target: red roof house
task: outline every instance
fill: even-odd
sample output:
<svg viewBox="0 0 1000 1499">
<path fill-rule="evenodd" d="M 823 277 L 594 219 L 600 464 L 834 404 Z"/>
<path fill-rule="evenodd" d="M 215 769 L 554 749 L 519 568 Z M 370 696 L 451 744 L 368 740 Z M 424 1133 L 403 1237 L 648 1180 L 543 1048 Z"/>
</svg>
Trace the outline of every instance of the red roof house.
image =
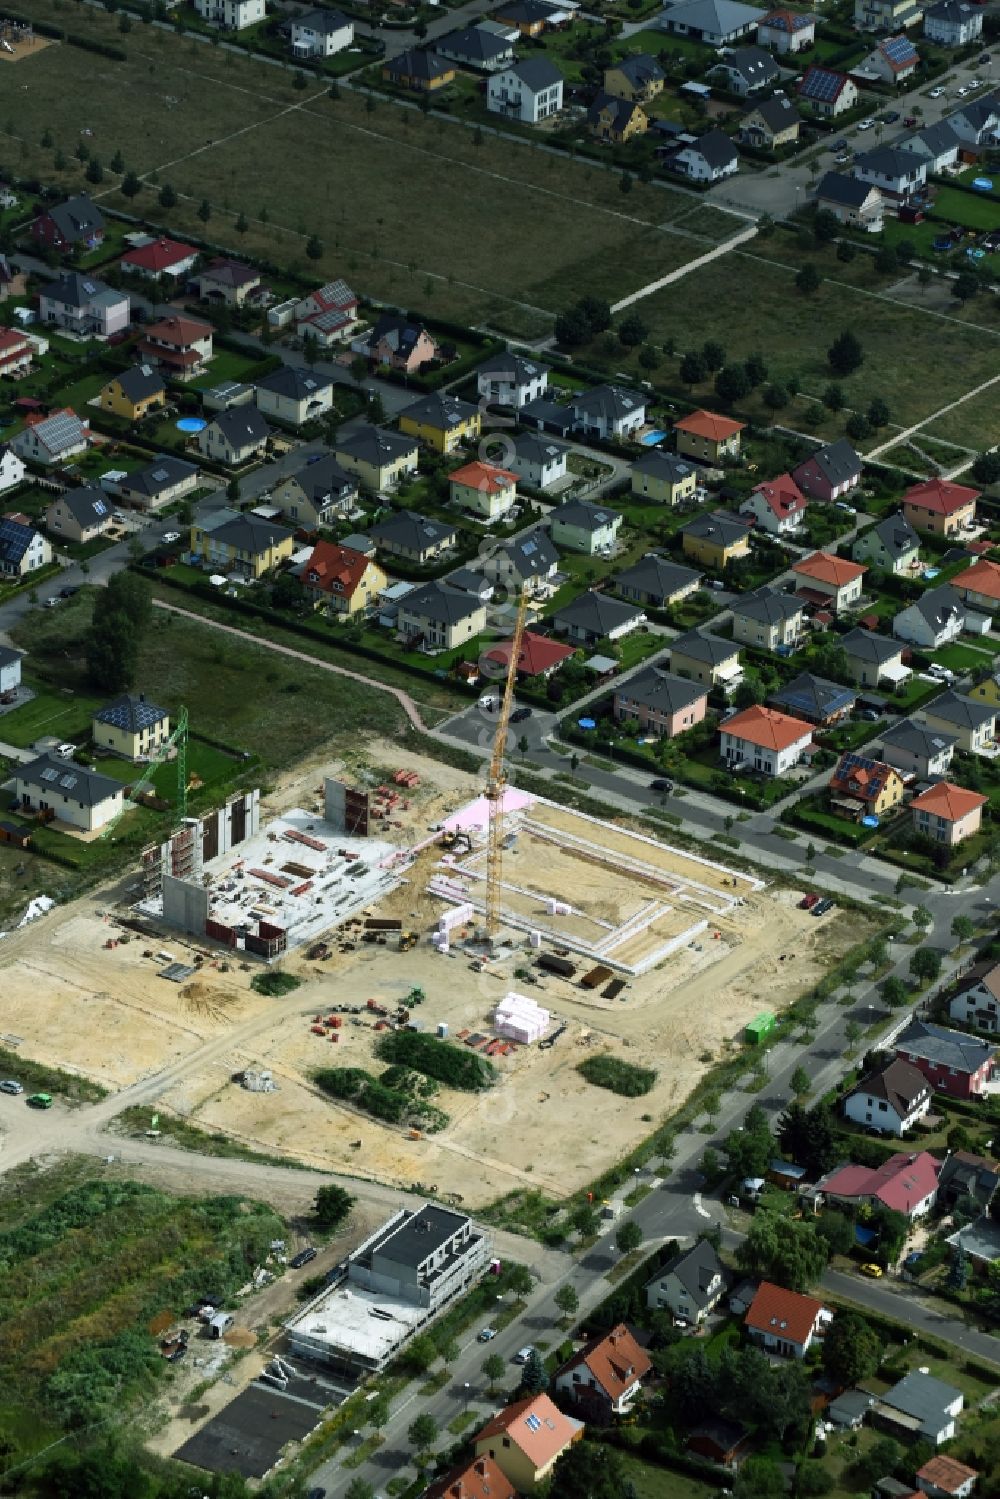
<svg viewBox="0 0 1000 1499">
<path fill-rule="evenodd" d="M 950 535 L 975 522 L 976 504 L 981 492 L 966 486 L 935 478 L 915 485 L 904 493 L 901 500 L 903 515 L 918 530 L 940 535 Z"/>
<path fill-rule="evenodd" d="M 381 568 L 362 552 L 325 541 L 318 541 L 301 574 L 302 586 L 317 604 L 325 603 L 338 612 L 351 614 L 373 602 L 378 591 L 386 585 L 386 576 Z"/>
<path fill-rule="evenodd" d="M 619 1324 L 602 1337 L 593 1339 L 563 1365 L 556 1374 L 554 1383 L 557 1390 L 563 1392 L 587 1413 L 601 1419 L 625 1413 L 641 1388 L 641 1381 L 651 1368 L 651 1361 L 625 1324 Z"/>
<path fill-rule="evenodd" d="M 722 722 L 720 732 L 720 754 L 724 762 L 731 765 L 746 762 L 767 774 L 780 775 L 797 763 L 812 745 L 813 725 L 773 709 L 755 705 Z"/>
<path fill-rule="evenodd" d="M 980 830 L 983 807 L 988 803 L 988 796 L 968 790 L 948 781 L 942 781 L 935 784 L 912 801 L 910 805 L 916 833 L 952 847 Z"/>
<path fill-rule="evenodd" d="M 196 247 L 162 237 L 130 250 L 121 256 L 120 264 L 125 269 L 155 280 L 167 277 L 177 278 L 192 268 L 198 256 Z"/>
<path fill-rule="evenodd" d="M 831 1315 L 817 1299 L 787 1290 L 765 1280 L 760 1286 L 745 1317 L 744 1326 L 750 1339 L 768 1351 L 799 1358 L 804 1357 L 814 1338 L 820 1336 Z"/>
<path fill-rule="evenodd" d="M 21 333 L 13 329 L 0 328 L 0 376 L 13 377 L 26 373 L 30 367 L 35 346 Z"/>
<path fill-rule="evenodd" d="M 927 1212 L 934 1205 L 941 1162 L 924 1151 L 914 1154 L 896 1153 L 876 1169 L 854 1164 L 840 1166 L 817 1182 L 817 1190 L 828 1200 L 855 1206 L 861 1203 L 880 1204 L 889 1209 L 903 1214 L 911 1220 Z"/>
<path fill-rule="evenodd" d="M 564 662 L 575 654 L 575 649 L 550 637 L 526 630 L 523 634 L 517 669 L 519 677 L 551 676 Z M 498 644 L 486 652 L 486 659 L 506 669 L 513 644 L 512 639 Z"/>
<path fill-rule="evenodd" d="M 1000 565 L 985 558 L 981 559 L 955 576 L 951 581 L 951 585 L 970 607 L 992 614 L 1000 607 Z"/>
<path fill-rule="evenodd" d="M 514 1486 L 494 1461 L 487 1456 L 475 1458 L 455 1468 L 424 1491 L 423 1499 L 518 1499 Z"/>
<path fill-rule="evenodd" d="M 938 1454 L 927 1461 L 915 1474 L 918 1490 L 934 1499 L 966 1499 L 972 1492 L 979 1475 L 977 1470 L 948 1455 Z"/>
<path fill-rule="evenodd" d="M 476 1457 L 490 1456 L 518 1491 L 532 1490 L 549 1475 L 557 1460 L 567 1448 L 583 1437 L 584 1423 L 562 1413 L 545 1393 L 517 1401 L 503 1409 L 478 1432 L 474 1439 Z"/>
<path fill-rule="evenodd" d="M 203 372 L 213 355 L 213 329 L 210 324 L 186 316 L 171 315 L 147 326 L 138 346 L 140 354 L 170 371 L 176 378 L 187 379 Z"/>
<path fill-rule="evenodd" d="M 863 565 L 824 551 L 817 551 L 793 565 L 793 571 L 801 583 L 797 590 L 803 597 L 831 607 L 838 613 L 856 604 L 861 596 L 863 575 L 868 569 Z"/>
<path fill-rule="evenodd" d="M 725 457 L 736 457 L 740 451 L 741 433 L 746 425 L 715 412 L 700 408 L 674 423 L 678 453 L 690 457 L 713 462 Z"/>
<path fill-rule="evenodd" d="M 740 514 L 753 515 L 759 527 L 771 534 L 785 534 L 796 529 L 800 524 L 807 505 L 807 499 L 790 474 L 786 473 L 758 484 L 741 506 Z"/>
</svg>

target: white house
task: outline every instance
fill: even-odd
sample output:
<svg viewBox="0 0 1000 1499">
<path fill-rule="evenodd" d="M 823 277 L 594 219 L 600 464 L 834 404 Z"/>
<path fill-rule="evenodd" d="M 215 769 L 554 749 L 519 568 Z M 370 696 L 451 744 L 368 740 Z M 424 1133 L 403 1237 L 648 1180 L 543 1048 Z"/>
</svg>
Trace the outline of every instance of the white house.
<svg viewBox="0 0 1000 1499">
<path fill-rule="evenodd" d="M 955 131 L 947 121 L 943 120 L 902 138 L 898 143 L 898 148 L 915 154 L 925 162 L 927 173 L 939 173 L 956 166 L 961 142 Z"/>
<path fill-rule="evenodd" d="M 52 548 L 47 538 L 33 526 L 26 516 L 15 514 L 0 518 L 0 576 L 20 578 L 52 562 Z"/>
<path fill-rule="evenodd" d="M 639 392 L 617 385 L 603 384 L 573 397 L 569 408 L 572 416 L 574 429 L 585 435 L 603 438 L 626 438 L 645 423 L 646 400 Z"/>
<path fill-rule="evenodd" d="M 592 557 L 612 550 L 623 519 L 622 515 L 608 508 L 581 501 L 571 501 L 551 509 L 548 518 L 550 535 L 556 546 Z"/>
<path fill-rule="evenodd" d="M 927 163 L 914 153 L 892 147 L 879 147 L 871 151 L 856 156 L 853 166 L 853 176 L 861 182 L 877 188 L 883 196 L 897 200 L 906 200 L 926 184 Z"/>
<path fill-rule="evenodd" d="M 16 690 L 21 683 L 21 672 L 22 652 L 0 645 L 0 694 L 5 694 Z"/>
<path fill-rule="evenodd" d="M 737 172 L 739 164 L 738 152 L 731 139 L 721 131 L 713 129 L 686 145 L 669 160 L 670 167 L 695 181 L 718 181 Z"/>
<path fill-rule="evenodd" d="M 330 57 L 350 46 L 354 39 L 354 25 L 346 16 L 335 10 L 319 8 L 293 16 L 291 24 L 291 49 L 294 57 L 305 59 Z"/>
<path fill-rule="evenodd" d="M 642 1379 L 652 1366 L 648 1355 L 625 1325 L 619 1324 L 607 1333 L 591 1340 L 557 1370 L 553 1387 L 570 1400 L 586 1409 L 618 1415 L 626 1415 L 642 1387 Z"/>
<path fill-rule="evenodd" d="M 967 612 L 962 598 L 949 583 L 927 591 L 895 616 L 893 622 L 893 634 L 898 638 L 925 649 L 936 649 L 959 638 L 966 624 Z"/>
<path fill-rule="evenodd" d="M 265 0 L 193 0 L 196 13 L 209 22 L 224 29 L 241 30 L 266 18 L 266 9 Z"/>
<path fill-rule="evenodd" d="M 859 73 L 872 75 L 882 82 L 896 86 L 913 76 L 920 62 L 918 51 L 911 40 L 906 35 L 895 35 L 882 40 L 874 50 L 863 61 Z"/>
<path fill-rule="evenodd" d="M 238 406 L 218 413 L 212 421 L 196 435 L 197 446 L 205 457 L 230 466 L 240 466 L 263 454 L 271 431 L 261 411 L 252 406 Z"/>
<path fill-rule="evenodd" d="M 262 413 L 295 426 L 320 418 L 332 408 L 333 385 L 331 379 L 309 370 L 282 364 L 279 369 L 256 380 L 255 403 Z"/>
<path fill-rule="evenodd" d="M 1000 96 L 995 92 L 980 99 L 967 103 L 948 118 L 948 123 L 964 144 L 978 147 L 995 144 L 1000 138 Z"/>
<path fill-rule="evenodd" d="M 977 964 L 960 980 L 948 1003 L 948 1013 L 952 1020 L 975 1029 L 996 1034 L 1000 1031 L 1000 963 L 986 960 Z"/>
<path fill-rule="evenodd" d="M 57 326 L 82 337 L 96 336 L 106 338 L 128 328 L 130 316 L 130 304 L 128 295 L 115 290 L 97 279 L 75 272 L 69 272 L 45 286 L 39 294 L 39 317 L 43 323 Z"/>
<path fill-rule="evenodd" d="M 527 124 L 536 124 L 559 113 L 563 105 L 563 77 L 554 64 L 544 57 L 522 59 L 511 67 L 490 76 L 487 83 L 487 107 L 490 111 Z"/>
<path fill-rule="evenodd" d="M 812 1298 L 763 1280 L 743 1321 L 748 1338 L 768 1352 L 787 1357 L 804 1358 L 815 1338 L 820 1337 L 831 1316 L 822 1303 Z"/>
<path fill-rule="evenodd" d="M 777 54 L 794 54 L 814 44 L 816 19 L 807 13 L 778 8 L 767 13 L 761 20 L 757 29 L 757 38 L 760 46 L 772 48 Z"/>
<path fill-rule="evenodd" d="M 771 776 L 780 776 L 796 766 L 812 744 L 813 726 L 772 709 L 753 704 L 722 723 L 721 730 L 720 758 L 730 767 L 745 766 Z"/>
<path fill-rule="evenodd" d="M 964 1406 L 964 1395 L 956 1388 L 918 1369 L 910 1372 L 878 1400 L 874 1408 L 874 1413 L 881 1427 L 899 1431 L 911 1440 L 915 1434 L 937 1446 L 954 1438 L 957 1418 Z"/>
<path fill-rule="evenodd" d="M 534 360 L 512 353 L 498 353 L 476 368 L 478 394 L 490 404 L 519 409 L 528 402 L 544 396 L 547 390 L 549 367 Z"/>
<path fill-rule="evenodd" d="M 8 446 L 1 446 L 0 451 L 0 493 L 21 483 L 25 476 L 26 467 L 21 458 Z"/>
<path fill-rule="evenodd" d="M 790 474 L 786 473 L 759 484 L 740 506 L 740 514 L 754 517 L 758 528 L 772 535 L 787 535 L 799 530 L 808 501 Z"/>
<path fill-rule="evenodd" d="M 690 38 L 716 48 L 734 43 L 753 34 L 766 11 L 734 0 L 681 0 L 660 13 L 659 23 L 666 32 Z"/>
<path fill-rule="evenodd" d="M 566 479 L 568 448 L 541 435 L 533 433 L 523 433 L 509 439 L 509 448 L 506 442 L 499 456 L 503 466 L 513 471 L 524 484 L 534 489 L 545 490 L 557 483 Z"/>
<path fill-rule="evenodd" d="M 884 1068 L 864 1076 L 843 1100 L 843 1112 L 847 1118 L 872 1130 L 901 1137 L 930 1111 L 933 1091 L 921 1071 L 910 1063 L 895 1059 Z"/>
<path fill-rule="evenodd" d="M 124 808 L 124 784 L 120 781 L 88 770 L 77 764 L 50 754 L 43 754 L 36 759 L 18 768 L 15 775 L 15 791 L 19 808 L 24 811 L 52 811 L 57 819 L 85 832 L 92 832 L 102 827 Z"/>
<path fill-rule="evenodd" d="M 925 38 L 945 47 L 959 47 L 967 45 L 981 36 L 983 27 L 983 10 L 960 0 L 941 0 L 923 12 Z"/>
<path fill-rule="evenodd" d="M 746 97 L 776 85 L 781 75 L 779 67 L 769 53 L 760 46 L 751 45 L 724 51 L 721 59 L 708 70 L 706 77 L 719 79 L 721 86 L 741 97 Z"/>
<path fill-rule="evenodd" d="M 693 1246 L 680 1252 L 659 1269 L 645 1285 L 646 1304 L 649 1309 L 669 1309 L 674 1315 L 694 1324 L 702 1323 L 722 1297 L 728 1285 L 725 1270 L 712 1244 L 707 1240 L 698 1240 Z"/>
<path fill-rule="evenodd" d="M 89 424 L 78 417 L 71 408 L 64 408 L 34 422 L 29 422 L 11 441 L 11 447 L 20 457 L 45 465 L 63 461 L 88 447 L 89 439 Z"/>
</svg>

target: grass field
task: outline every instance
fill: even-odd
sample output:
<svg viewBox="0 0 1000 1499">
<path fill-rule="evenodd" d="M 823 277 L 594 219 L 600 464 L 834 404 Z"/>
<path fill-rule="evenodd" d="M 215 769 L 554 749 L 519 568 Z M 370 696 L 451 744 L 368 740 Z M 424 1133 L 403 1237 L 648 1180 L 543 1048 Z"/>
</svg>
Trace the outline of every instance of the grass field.
<svg viewBox="0 0 1000 1499">
<path fill-rule="evenodd" d="M 926 429 L 926 435 L 957 443 L 978 447 L 992 446 L 1000 441 L 999 387 L 995 386 L 971 399 L 953 411 L 930 423 Z"/>
<path fill-rule="evenodd" d="M 984 196 L 980 197 L 948 187 L 940 187 L 935 190 L 934 211 L 938 217 L 966 227 L 987 231 L 1000 228 L 1000 206 L 994 198 Z"/>
</svg>

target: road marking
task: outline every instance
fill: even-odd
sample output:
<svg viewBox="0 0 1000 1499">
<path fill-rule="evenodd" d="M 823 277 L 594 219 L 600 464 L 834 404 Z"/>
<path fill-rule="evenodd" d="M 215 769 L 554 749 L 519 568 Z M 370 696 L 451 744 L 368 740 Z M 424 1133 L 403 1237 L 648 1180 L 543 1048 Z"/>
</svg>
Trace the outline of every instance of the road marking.
<svg viewBox="0 0 1000 1499">
<path fill-rule="evenodd" d="M 693 1200 L 693 1204 L 696 1212 L 701 1216 L 705 1218 L 711 1218 L 710 1212 L 703 1206 L 701 1192 L 695 1192 Z"/>
</svg>

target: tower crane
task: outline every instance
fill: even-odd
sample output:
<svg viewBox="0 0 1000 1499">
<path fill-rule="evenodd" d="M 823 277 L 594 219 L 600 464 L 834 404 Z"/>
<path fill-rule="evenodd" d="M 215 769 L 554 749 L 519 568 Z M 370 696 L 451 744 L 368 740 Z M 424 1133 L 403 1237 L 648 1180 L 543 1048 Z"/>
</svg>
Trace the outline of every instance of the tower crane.
<svg viewBox="0 0 1000 1499">
<path fill-rule="evenodd" d="M 524 631 L 528 598 L 527 590 L 523 590 L 519 600 L 503 691 L 499 705 L 497 727 L 493 745 L 486 795 L 488 807 L 487 890 L 487 937 L 492 942 L 499 932 L 502 914 L 501 903 L 504 824 L 504 795 L 507 783 L 505 764 L 506 743 Z"/>
<path fill-rule="evenodd" d="M 176 748 L 175 768 L 176 772 L 176 786 L 175 820 L 179 824 L 185 819 L 187 806 L 187 779 L 188 713 L 186 707 L 181 707 L 176 724 L 171 734 L 155 752 L 141 777 L 132 787 L 128 799 L 124 801 L 122 808 L 103 828 L 99 837 L 103 839 L 112 832 L 130 804 L 138 803 L 160 765 L 167 761 L 171 748 Z"/>
</svg>

